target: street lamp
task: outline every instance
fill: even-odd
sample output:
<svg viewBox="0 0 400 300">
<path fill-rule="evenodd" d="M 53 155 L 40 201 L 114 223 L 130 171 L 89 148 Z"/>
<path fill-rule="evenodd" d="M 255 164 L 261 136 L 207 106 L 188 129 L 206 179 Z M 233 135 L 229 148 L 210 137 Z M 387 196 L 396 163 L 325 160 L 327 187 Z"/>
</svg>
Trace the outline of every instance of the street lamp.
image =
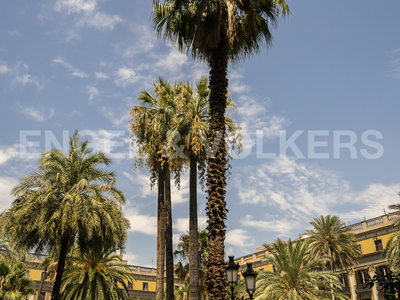
<svg viewBox="0 0 400 300">
<path fill-rule="evenodd" d="M 235 295 L 234 290 L 238 282 L 238 275 L 239 267 L 239 263 L 235 264 L 234 260 L 234 256 L 229 256 L 229 260 L 228 265 L 226 268 L 228 284 L 229 284 L 231 291 L 231 299 L 233 300 L 235 299 Z"/>
<path fill-rule="evenodd" d="M 255 272 L 252 268 L 252 263 L 247 263 L 247 267 L 246 271 L 242 272 L 242 274 L 244 278 L 246 286 L 246 290 L 249 295 L 250 299 L 251 300 L 253 299 L 253 295 L 255 291 L 256 287 L 256 278 L 258 274 L 258 272 Z"/>
<path fill-rule="evenodd" d="M 234 256 L 229 256 L 229 260 L 228 265 L 226 268 L 228 284 L 229 284 L 231 291 L 231 300 L 235 300 L 235 294 L 234 289 L 238 282 L 238 277 L 239 263 L 235 264 L 234 260 Z M 259 272 L 255 272 L 252 268 L 252 263 L 247 263 L 247 267 L 246 271 L 242 272 L 245 282 L 246 290 L 249 295 L 249 299 L 252 300 L 256 287 L 256 278 Z"/>
</svg>

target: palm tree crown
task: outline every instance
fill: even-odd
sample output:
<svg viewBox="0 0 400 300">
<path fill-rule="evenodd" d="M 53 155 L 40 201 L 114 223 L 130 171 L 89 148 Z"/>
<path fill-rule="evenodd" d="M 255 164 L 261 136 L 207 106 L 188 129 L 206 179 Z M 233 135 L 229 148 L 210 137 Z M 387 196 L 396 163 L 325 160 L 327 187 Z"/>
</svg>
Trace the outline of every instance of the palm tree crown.
<svg viewBox="0 0 400 300">
<path fill-rule="evenodd" d="M 341 294 L 336 290 L 344 287 L 339 280 L 339 276 L 333 272 L 324 270 L 326 263 L 330 258 L 326 256 L 311 259 L 309 246 L 311 241 L 307 239 L 298 241 L 294 243 L 289 239 L 287 243 L 278 239 L 272 246 L 264 244 L 264 247 L 272 254 L 264 258 L 265 262 L 272 263 L 275 272 L 267 271 L 262 271 L 257 278 L 257 288 L 255 296 L 255 300 L 312 300 L 331 299 L 332 295 L 339 299 L 349 299 Z"/>
<path fill-rule="evenodd" d="M 97 244 L 98 247 L 94 247 L 87 252 L 79 256 L 67 258 L 69 261 L 74 263 L 71 266 L 67 267 L 64 273 L 61 290 L 63 295 L 63 299 L 68 300 L 100 299 L 107 300 L 121 300 L 126 299 L 129 295 L 127 286 L 127 282 L 133 283 L 134 279 L 131 271 L 127 265 L 122 263 L 121 257 L 112 253 L 119 249 L 113 248 L 107 249 Z"/>
<path fill-rule="evenodd" d="M 343 269 L 356 264 L 361 255 L 360 251 L 356 244 L 357 240 L 355 235 L 349 231 L 344 222 L 341 221 L 338 216 L 333 216 L 329 215 L 325 217 L 321 215 L 320 217 L 316 217 L 310 224 L 314 227 L 308 230 L 304 233 L 310 237 L 311 257 L 328 256 L 333 260 L 327 262 L 329 268 L 333 271 L 338 268 Z"/>
<path fill-rule="evenodd" d="M 122 246 L 126 240 L 129 221 L 123 217 L 120 205 L 126 201 L 122 192 L 116 188 L 115 173 L 99 167 L 103 165 L 108 166 L 112 162 L 105 153 L 99 152 L 95 153 L 90 149 L 88 141 L 81 141 L 77 132 L 70 138 L 68 154 L 56 148 L 42 154 L 38 162 L 38 170 L 26 175 L 21 179 L 20 184 L 13 188 L 12 194 L 17 197 L 11 208 L 2 214 L 2 234 L 14 245 L 31 248 L 35 248 L 37 252 L 48 251 L 56 247 L 60 247 L 60 252 L 56 278 L 53 288 L 52 299 L 58 299 L 60 286 L 67 252 L 70 245 L 76 240 L 82 252 L 86 250 L 90 240 L 94 239 Z"/>
</svg>

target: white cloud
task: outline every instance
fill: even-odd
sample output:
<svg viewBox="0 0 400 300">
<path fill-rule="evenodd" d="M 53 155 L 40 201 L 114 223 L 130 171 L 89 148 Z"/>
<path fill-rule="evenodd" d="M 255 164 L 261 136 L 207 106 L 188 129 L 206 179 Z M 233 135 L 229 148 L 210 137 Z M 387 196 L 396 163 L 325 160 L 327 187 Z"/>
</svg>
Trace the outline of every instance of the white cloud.
<svg viewBox="0 0 400 300">
<path fill-rule="evenodd" d="M 251 89 L 251 87 L 247 85 L 240 81 L 244 76 L 237 71 L 235 70 L 230 70 L 229 73 L 229 84 L 228 91 L 231 92 L 238 93 L 249 92 Z"/>
<path fill-rule="evenodd" d="M 172 47 L 171 46 L 171 50 L 169 54 L 160 58 L 158 62 L 155 65 L 156 68 L 160 68 L 171 72 L 175 72 L 179 71 L 182 67 L 183 65 L 187 64 L 188 58 L 186 54 L 180 52 L 176 49 Z"/>
<path fill-rule="evenodd" d="M 87 92 L 89 95 L 89 102 L 92 103 L 94 98 L 99 96 L 99 92 L 97 88 L 93 86 L 87 86 Z"/>
<path fill-rule="evenodd" d="M 146 215 L 141 215 L 137 209 L 132 208 L 128 208 L 126 209 L 125 210 L 125 216 L 130 222 L 131 227 L 130 230 L 132 232 L 137 232 L 153 236 L 156 236 L 157 232 L 157 220 L 156 216 Z"/>
<path fill-rule="evenodd" d="M 241 96 L 239 99 L 239 103 L 236 109 L 240 118 L 240 125 L 248 134 L 252 135 L 256 134 L 257 130 L 261 131 L 265 139 L 272 139 L 279 136 L 281 130 L 286 126 L 290 124 L 288 120 L 283 117 L 276 116 L 268 113 L 267 108 L 270 104 L 270 101 L 268 100 L 261 104 L 260 102 L 246 96 Z"/>
<path fill-rule="evenodd" d="M 7 66 L 4 62 L 0 61 L 0 74 L 6 74 L 11 71 L 11 69 L 7 67 Z"/>
<path fill-rule="evenodd" d="M 108 79 L 111 77 L 109 77 L 105 74 L 101 72 L 94 72 L 94 73 L 96 77 L 96 78 L 101 79 Z"/>
<path fill-rule="evenodd" d="M 283 235 L 289 235 L 291 231 L 307 225 L 310 220 L 316 216 L 331 214 L 339 215 L 344 221 L 357 221 L 365 217 L 372 217 L 382 213 L 382 208 L 387 208 L 388 205 L 400 202 L 397 194 L 400 189 L 400 184 L 388 185 L 372 184 L 362 191 L 354 191 L 348 182 L 342 179 L 339 173 L 303 163 L 299 163 L 293 158 L 281 156 L 271 162 L 252 167 L 243 168 L 234 179 L 235 186 L 238 190 L 238 195 L 242 204 L 254 204 L 258 206 L 267 206 L 275 215 L 265 215 L 264 219 L 256 220 L 250 215 L 240 221 L 242 225 L 256 228 L 260 230 L 271 230 Z M 345 206 L 351 204 L 351 208 Z"/>
<path fill-rule="evenodd" d="M 116 76 L 115 83 L 117 86 L 121 86 L 125 87 L 127 85 L 133 84 L 137 82 L 138 80 L 142 78 L 142 76 L 138 75 L 134 70 L 126 67 L 122 67 L 116 72 Z"/>
<path fill-rule="evenodd" d="M 95 13 L 87 14 L 78 21 L 77 26 L 80 26 L 87 25 L 94 28 L 103 30 L 108 29 L 112 30 L 115 26 L 115 25 L 124 21 L 122 18 L 117 15 L 110 16 L 110 15 L 101 12 L 97 12 Z"/>
<path fill-rule="evenodd" d="M 64 61 L 64 60 L 60 58 L 56 58 L 52 60 L 54 63 L 58 63 L 64 66 L 71 75 L 74 76 L 82 78 L 86 78 L 90 76 L 89 75 L 73 67 L 72 66 L 72 65 Z"/>
<path fill-rule="evenodd" d="M 58 0 L 55 5 L 56 12 L 57 11 L 61 11 L 63 10 L 68 12 L 68 14 L 73 13 L 87 12 L 91 12 L 95 10 L 97 5 L 96 0 Z"/>
<path fill-rule="evenodd" d="M 252 248 L 254 245 L 254 238 L 251 236 L 249 234 L 246 230 L 242 229 L 233 229 L 235 230 L 228 231 L 226 234 L 225 243 L 231 245 L 244 249 L 251 246 Z"/>
<path fill-rule="evenodd" d="M 19 156 L 19 153 L 17 149 L 20 147 L 17 145 L 15 145 L 11 147 L 7 147 L 0 149 L 0 165 L 4 164 L 4 163 L 13 158 Z"/>
<path fill-rule="evenodd" d="M 126 172 L 122 172 L 122 174 L 130 180 L 133 184 L 138 185 L 137 189 L 138 188 L 141 194 L 141 198 L 145 198 L 148 196 L 152 195 L 153 197 L 157 197 L 157 192 L 156 187 L 152 189 L 151 190 L 150 183 L 150 179 L 149 175 L 147 175 L 136 172 L 135 175 Z"/>
<path fill-rule="evenodd" d="M 41 106 L 37 106 L 33 107 L 29 106 L 23 106 L 19 105 L 21 112 L 37 121 L 38 122 L 43 122 L 48 119 L 52 117 L 54 114 L 54 108 L 45 108 Z"/>
<path fill-rule="evenodd" d="M 86 25 L 98 29 L 108 29 L 112 30 L 116 24 L 124 21 L 120 16 L 116 15 L 111 16 L 103 12 L 97 10 L 97 0 L 57 0 L 55 7 L 56 12 L 66 12 L 69 14 L 76 13 L 81 15 L 76 24 L 77 27 Z"/>
<path fill-rule="evenodd" d="M 189 218 L 187 217 L 183 218 L 175 218 L 174 221 L 173 227 L 174 231 L 175 231 L 180 234 L 185 234 L 189 229 Z M 202 230 L 206 228 L 207 222 L 207 217 L 205 216 L 198 216 L 198 226 L 200 230 Z"/>
<path fill-rule="evenodd" d="M 132 58 L 134 56 L 139 53 L 145 53 L 151 50 L 155 46 L 156 42 L 156 38 L 155 36 L 149 27 L 149 26 L 142 25 L 139 25 L 131 27 L 131 31 L 135 34 L 135 38 L 132 46 L 127 47 L 123 52 L 123 56 L 126 57 Z"/>
<path fill-rule="evenodd" d="M 254 220 L 251 215 L 247 215 L 247 216 L 240 220 L 241 225 L 244 226 L 256 228 L 261 231 L 274 232 L 281 236 L 290 236 L 290 232 L 295 228 L 298 228 L 301 224 L 295 220 L 283 218 L 284 219 L 272 219 L 268 216 L 265 216 L 265 220 Z"/>
<path fill-rule="evenodd" d="M 10 34 L 12 36 L 21 36 L 21 33 L 16 29 L 11 30 L 7 31 L 9 35 Z"/>
<path fill-rule="evenodd" d="M 104 115 L 107 118 L 112 122 L 113 126 L 119 128 L 128 126 L 128 122 L 127 121 L 130 117 L 129 111 L 126 109 L 121 115 L 117 116 L 116 115 L 114 112 L 112 112 L 111 108 L 102 107 L 101 110 L 101 111 Z"/>
<path fill-rule="evenodd" d="M 389 73 L 389 76 L 393 78 L 400 78 L 400 48 L 391 53 L 390 55 L 391 61 L 392 59 L 391 64 L 392 68 Z"/>
<path fill-rule="evenodd" d="M 4 211 L 5 209 L 9 209 L 14 199 L 10 194 L 12 188 L 18 184 L 19 182 L 17 179 L 9 177 L 3 176 L 1 177 L 0 178 L 0 212 Z"/>
</svg>

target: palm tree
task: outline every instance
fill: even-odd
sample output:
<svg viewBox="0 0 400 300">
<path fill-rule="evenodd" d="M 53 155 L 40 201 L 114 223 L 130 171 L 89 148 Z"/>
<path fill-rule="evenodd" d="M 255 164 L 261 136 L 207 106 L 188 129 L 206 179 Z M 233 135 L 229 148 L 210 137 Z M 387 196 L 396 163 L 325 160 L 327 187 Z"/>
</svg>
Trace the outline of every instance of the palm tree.
<svg viewBox="0 0 400 300">
<path fill-rule="evenodd" d="M 32 288 L 33 282 L 28 276 L 28 272 L 25 264 L 19 261 L 13 260 L 9 265 L 6 261 L 2 260 L 0 262 L 0 300 L 18 300 L 27 299 L 26 297 L 30 294 L 35 295 L 36 291 Z"/>
<path fill-rule="evenodd" d="M 225 197 L 226 192 L 227 154 L 225 144 L 225 114 L 227 98 L 228 81 L 227 76 L 228 60 L 235 61 L 246 58 L 259 51 L 263 42 L 270 47 L 272 38 L 270 28 L 276 26 L 278 17 L 290 13 L 285 0 L 223 0 L 213 1 L 179 0 L 165 0 L 163 4 L 158 0 L 153 0 L 153 25 L 158 37 L 169 41 L 177 45 L 181 51 L 191 51 L 192 56 L 207 61 L 210 71 L 210 94 L 209 98 L 211 118 L 209 128 L 209 141 L 211 148 L 217 150 L 208 159 L 208 170 L 207 175 L 208 197 L 207 207 L 209 248 L 210 258 L 207 272 L 209 297 L 219 299 L 225 298 L 226 276 L 224 269 L 224 256 L 225 224 L 227 211 Z"/>
<path fill-rule="evenodd" d="M 134 120 L 131 124 L 131 136 L 134 142 L 138 147 L 138 153 L 139 157 L 136 161 L 136 167 L 141 168 L 145 161 L 150 171 L 152 184 L 156 181 L 158 182 L 157 236 L 157 277 L 156 300 L 162 300 L 163 296 L 164 276 L 164 268 L 165 252 L 167 257 L 166 264 L 167 292 L 167 299 L 173 299 L 174 286 L 173 279 L 172 219 L 171 202 L 170 175 L 172 169 L 179 179 L 180 165 L 178 160 L 172 160 L 167 158 L 163 153 L 163 149 L 168 148 L 167 142 L 167 133 L 173 124 L 173 119 L 175 118 L 177 105 L 176 98 L 177 87 L 160 77 L 158 82 L 153 84 L 152 88 L 155 96 L 145 90 L 141 90 L 138 98 L 140 105 L 133 106 L 130 112 L 132 117 L 129 121 Z M 165 189 L 165 201 L 164 198 L 164 187 Z"/>
<path fill-rule="evenodd" d="M 387 243 L 383 252 L 383 256 L 387 259 L 388 263 L 392 269 L 398 269 L 400 264 L 400 232 L 397 232 L 392 235 Z M 400 210 L 400 204 L 394 204 L 389 206 L 389 209 L 396 210 Z M 394 228 L 400 225 L 400 217 L 398 217 L 393 224 Z"/>
<path fill-rule="evenodd" d="M 265 261 L 272 264 L 275 272 L 267 271 L 261 271 L 257 278 L 257 289 L 255 295 L 255 300 L 310 300 L 333 299 L 333 296 L 339 299 L 349 299 L 336 291 L 343 288 L 338 275 L 331 271 L 325 270 L 326 263 L 331 258 L 327 256 L 322 256 L 311 259 L 309 246 L 311 241 L 307 239 L 298 241 L 294 243 L 290 240 L 286 243 L 279 239 L 271 246 L 264 243 L 264 247 L 272 254 L 264 258 Z"/>
<path fill-rule="evenodd" d="M 65 269 L 62 282 L 61 291 L 64 300 L 104 299 L 102 300 L 123 300 L 129 298 L 127 283 L 132 283 L 135 279 L 131 271 L 127 265 L 122 263 L 121 257 L 112 253 L 120 249 L 98 245 L 95 247 L 91 247 L 87 252 L 75 257 L 67 258 L 73 264 Z"/>
<path fill-rule="evenodd" d="M 191 261 L 190 260 L 190 233 L 188 233 L 180 236 L 180 241 L 178 244 L 177 249 L 174 253 L 175 257 L 179 257 L 179 262 L 175 266 L 175 273 L 180 280 L 184 280 L 185 283 L 190 282 L 187 292 L 189 292 L 189 298 L 192 299 L 192 294 L 191 290 L 195 287 L 194 282 L 191 278 L 192 274 L 190 268 Z M 205 271 L 207 263 L 207 259 L 208 253 L 207 248 L 208 244 L 206 230 L 200 230 L 196 235 L 198 238 L 198 243 L 199 247 L 198 252 L 198 261 L 197 266 L 199 266 L 198 273 L 198 277 L 197 291 L 196 298 L 206 298 Z M 186 292 L 185 288 L 182 289 Z"/>
<path fill-rule="evenodd" d="M 60 247 L 56 276 L 52 293 L 52 300 L 58 300 L 62 277 L 67 253 L 70 245 L 76 240 L 82 252 L 86 250 L 90 240 L 94 238 L 105 243 L 114 243 L 119 246 L 123 245 L 126 239 L 129 222 L 123 215 L 121 211 L 121 205 L 125 200 L 123 193 L 115 187 L 115 173 L 101 168 L 102 165 L 108 166 L 111 162 L 107 155 L 101 152 L 94 153 L 88 146 L 90 141 L 81 141 L 77 132 L 70 138 L 68 154 L 56 148 L 42 154 L 38 162 L 38 170 L 26 175 L 21 179 L 20 184 L 13 188 L 12 194 L 17 197 L 10 208 L 1 215 L 2 233 L 12 244 L 23 247 L 35 248 L 36 253 Z"/>
<path fill-rule="evenodd" d="M 322 216 L 317 217 L 310 223 L 314 228 L 307 230 L 305 234 L 308 235 L 311 242 L 310 246 L 311 248 L 311 257 L 328 256 L 332 258 L 327 263 L 328 268 L 333 271 L 338 268 L 343 269 L 357 264 L 357 260 L 361 257 L 360 251 L 356 244 L 357 240 L 355 235 L 349 231 L 344 222 L 341 221 L 338 216 L 327 215 L 326 217 Z"/>
</svg>

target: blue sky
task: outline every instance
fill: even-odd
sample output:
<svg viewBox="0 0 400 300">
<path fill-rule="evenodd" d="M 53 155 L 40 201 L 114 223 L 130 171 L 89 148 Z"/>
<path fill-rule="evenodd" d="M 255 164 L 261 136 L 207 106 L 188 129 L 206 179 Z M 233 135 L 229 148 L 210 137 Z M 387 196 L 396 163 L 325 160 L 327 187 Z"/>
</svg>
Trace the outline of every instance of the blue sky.
<svg viewBox="0 0 400 300">
<path fill-rule="evenodd" d="M 227 254 L 239 256 L 254 252 L 255 248 L 278 238 L 295 238 L 309 227 L 308 221 L 322 214 L 338 214 L 344 221 L 353 223 L 380 215 L 389 204 L 399 202 L 399 154 L 400 142 L 398 113 L 400 109 L 400 21 L 398 17 L 400 2 L 393 0 L 377 4 L 358 0 L 349 2 L 288 1 L 292 14 L 273 31 L 274 46 L 229 69 L 229 89 L 237 106 L 233 115 L 242 127 L 246 145 L 242 158 L 231 160 L 232 174 L 227 187 L 228 214 L 226 248 Z M 112 168 L 118 175 L 118 186 L 125 193 L 127 200 L 123 210 L 132 223 L 126 250 L 129 263 L 150 266 L 156 257 L 156 193 L 150 189 L 148 172 L 134 172 L 127 120 L 129 111 L 141 89 L 149 89 L 152 82 L 160 76 L 172 81 L 180 79 L 194 81 L 209 72 L 206 66 L 180 53 L 170 45 L 156 40 L 150 26 L 151 1 L 129 0 L 42 0 L 22 1 L 2 1 L 0 13 L 0 123 L 0 210 L 7 209 L 12 201 L 9 192 L 22 176 L 35 168 L 37 155 L 54 145 L 64 146 L 63 140 L 78 129 L 91 139 L 94 148 L 109 152 L 115 160 Z M 188 174 L 183 174 L 182 189 L 173 191 L 174 241 L 188 229 Z M 205 224 L 205 192 L 199 193 L 199 211 L 201 227 Z"/>
</svg>

